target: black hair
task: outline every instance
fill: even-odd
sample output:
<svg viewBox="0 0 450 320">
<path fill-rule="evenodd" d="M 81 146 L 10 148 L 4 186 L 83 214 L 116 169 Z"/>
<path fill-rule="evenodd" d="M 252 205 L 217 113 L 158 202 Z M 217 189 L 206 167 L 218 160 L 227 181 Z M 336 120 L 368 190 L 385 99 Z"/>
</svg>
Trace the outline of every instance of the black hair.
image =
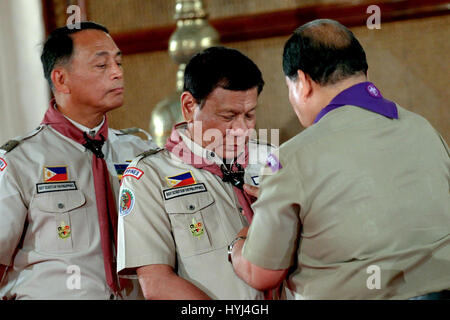
<svg viewBox="0 0 450 320">
<path fill-rule="evenodd" d="M 184 91 L 189 91 L 201 107 L 208 96 L 215 88 L 220 87 L 227 90 L 240 91 L 245 91 L 257 87 L 258 94 L 262 91 L 264 84 L 261 72 L 254 62 L 246 56 L 237 50 L 219 46 L 208 48 L 192 57 L 185 69 L 184 80 Z"/>
<path fill-rule="evenodd" d="M 364 50 L 359 42 L 351 31 L 337 21 L 326 19 L 318 19 L 310 22 L 298 28 L 288 40 L 284 46 L 283 59 L 283 68 L 284 74 L 292 80 L 297 80 L 297 70 L 300 70 L 311 77 L 311 79 L 322 86 L 334 84 L 353 75 L 362 74 L 367 75 L 368 67 Z"/>
<path fill-rule="evenodd" d="M 91 29 L 99 30 L 109 34 L 109 32 L 107 28 L 99 24 L 92 22 L 80 22 L 79 24 L 69 25 L 58 28 L 51 32 L 44 44 L 41 56 L 41 60 L 43 67 L 44 75 L 52 89 L 54 88 L 51 78 L 51 73 L 56 65 L 63 63 L 67 63 L 71 58 L 73 51 L 73 41 L 70 35 L 83 30 Z"/>
</svg>

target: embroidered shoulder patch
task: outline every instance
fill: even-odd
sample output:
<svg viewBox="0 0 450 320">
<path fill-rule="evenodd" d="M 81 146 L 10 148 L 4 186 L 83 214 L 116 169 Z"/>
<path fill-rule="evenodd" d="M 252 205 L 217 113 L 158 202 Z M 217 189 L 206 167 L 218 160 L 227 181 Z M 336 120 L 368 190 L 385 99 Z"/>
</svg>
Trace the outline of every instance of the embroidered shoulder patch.
<svg viewBox="0 0 450 320">
<path fill-rule="evenodd" d="M 177 175 L 165 177 L 169 187 L 173 188 L 191 185 L 196 184 L 196 180 L 191 171 L 187 171 Z"/>
<path fill-rule="evenodd" d="M 366 89 L 370 96 L 372 96 L 374 98 L 380 98 L 382 97 L 380 92 L 379 91 L 374 85 L 370 83 L 366 87 Z"/>
<path fill-rule="evenodd" d="M 0 171 L 4 171 L 6 169 L 7 165 L 7 163 L 5 159 L 1 158 L 0 159 Z"/>
<path fill-rule="evenodd" d="M 67 166 L 47 166 L 43 168 L 44 174 L 44 182 L 61 182 L 68 181 L 68 175 Z"/>
<path fill-rule="evenodd" d="M 144 175 L 143 171 L 135 167 L 128 167 L 124 172 L 122 176 L 122 178 L 129 176 L 134 178 L 138 180 L 142 177 L 143 173 Z"/>
<path fill-rule="evenodd" d="M 135 202 L 135 197 L 133 191 L 129 189 L 125 188 L 124 187 L 121 191 L 120 198 L 120 216 L 122 217 L 126 216 L 130 214 L 134 206 Z"/>
<path fill-rule="evenodd" d="M 274 173 L 283 168 L 278 158 L 274 154 L 270 154 L 268 158 L 267 159 L 267 164 L 270 168 L 272 172 L 273 173 Z"/>
<path fill-rule="evenodd" d="M 114 165 L 117 174 L 118 180 L 119 178 L 119 183 L 120 183 L 123 177 L 123 175 L 129 164 L 129 163 L 122 164 L 118 163 Z"/>
</svg>

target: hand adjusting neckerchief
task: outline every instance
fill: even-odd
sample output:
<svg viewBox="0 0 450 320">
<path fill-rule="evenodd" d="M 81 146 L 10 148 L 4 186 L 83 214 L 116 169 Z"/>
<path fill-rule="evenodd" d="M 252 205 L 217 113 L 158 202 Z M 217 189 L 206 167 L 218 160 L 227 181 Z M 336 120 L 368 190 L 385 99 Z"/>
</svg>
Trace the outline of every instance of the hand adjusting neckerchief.
<svg viewBox="0 0 450 320">
<path fill-rule="evenodd" d="M 169 137 L 165 146 L 166 149 L 184 162 L 188 161 L 187 163 L 198 169 L 206 170 L 220 177 L 225 182 L 231 182 L 239 203 L 243 207 L 244 215 L 250 224 L 253 216 L 253 212 L 251 205 L 256 199 L 245 192 L 242 187 L 243 185 L 243 180 L 244 170 L 248 164 L 248 145 L 245 146 L 245 150 L 238 158 L 235 163 L 237 171 L 231 171 L 226 168 L 222 170 L 216 163 L 207 163 L 205 159 L 194 154 L 186 145 L 182 139 L 176 128 L 186 123 L 181 123 L 174 126 L 170 137 Z"/>
</svg>

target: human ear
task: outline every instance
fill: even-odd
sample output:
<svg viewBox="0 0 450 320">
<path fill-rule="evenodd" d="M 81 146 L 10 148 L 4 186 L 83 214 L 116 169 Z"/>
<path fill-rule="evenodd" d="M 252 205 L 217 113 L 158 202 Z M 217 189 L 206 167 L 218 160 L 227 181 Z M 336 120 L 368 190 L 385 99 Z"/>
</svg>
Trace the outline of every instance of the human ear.
<svg viewBox="0 0 450 320">
<path fill-rule="evenodd" d="M 304 103 L 308 100 L 308 98 L 312 96 L 313 91 L 313 87 L 312 80 L 309 76 L 299 69 L 297 72 L 297 83 L 299 95 L 300 100 Z"/>
<path fill-rule="evenodd" d="M 61 93 L 68 94 L 70 93 L 70 89 L 68 85 L 68 73 L 66 69 L 62 67 L 57 67 L 52 70 L 51 74 L 51 78 L 53 85 L 55 91 Z"/>
<path fill-rule="evenodd" d="M 181 101 L 181 110 L 184 118 L 188 123 L 193 121 L 195 108 L 197 104 L 195 99 L 191 93 L 187 91 L 186 91 L 184 92 L 183 92 L 180 99 Z"/>
</svg>

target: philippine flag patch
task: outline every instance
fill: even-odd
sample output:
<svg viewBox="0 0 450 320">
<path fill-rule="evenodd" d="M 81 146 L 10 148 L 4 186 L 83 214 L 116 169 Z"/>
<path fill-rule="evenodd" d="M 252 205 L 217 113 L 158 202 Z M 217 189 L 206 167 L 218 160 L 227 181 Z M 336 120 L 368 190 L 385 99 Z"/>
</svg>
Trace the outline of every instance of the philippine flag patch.
<svg viewBox="0 0 450 320">
<path fill-rule="evenodd" d="M 68 181 L 68 179 L 67 166 L 47 166 L 49 167 L 44 167 L 44 182 L 61 182 Z"/>
<path fill-rule="evenodd" d="M 173 188 L 178 187 L 186 186 L 196 184 L 196 181 L 191 171 L 188 171 L 183 173 L 173 176 L 166 177 L 167 182 L 169 187 Z"/>
</svg>

